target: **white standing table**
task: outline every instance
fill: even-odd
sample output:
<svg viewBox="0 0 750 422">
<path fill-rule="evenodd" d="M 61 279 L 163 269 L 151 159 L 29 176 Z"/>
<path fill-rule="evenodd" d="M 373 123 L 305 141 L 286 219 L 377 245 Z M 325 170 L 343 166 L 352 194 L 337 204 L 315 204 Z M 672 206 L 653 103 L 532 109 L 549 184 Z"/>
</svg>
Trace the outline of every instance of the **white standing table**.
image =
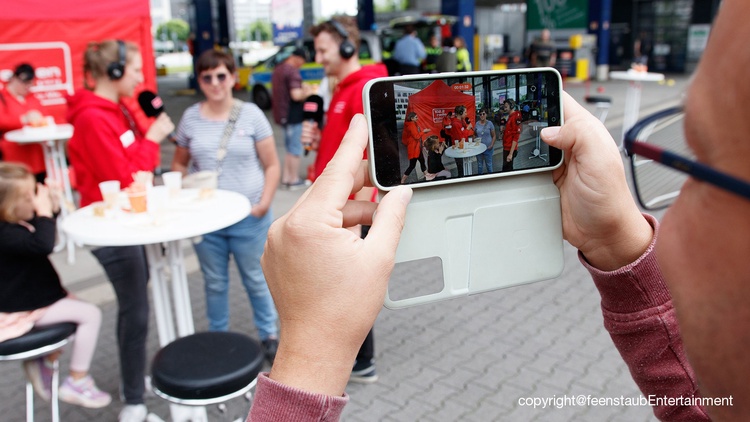
<svg viewBox="0 0 750 422">
<path fill-rule="evenodd" d="M 642 82 L 656 82 L 664 80 L 665 74 L 648 72 L 639 72 L 631 69 L 627 71 L 614 71 L 609 73 L 610 79 L 629 81 L 629 85 L 626 94 L 622 131 L 619 147 L 621 151 L 624 149 L 624 139 L 627 132 L 638 120 L 642 87 Z"/>
<path fill-rule="evenodd" d="M 163 347 L 178 337 L 186 336 L 195 332 L 183 252 L 180 241 L 222 229 L 238 222 L 249 215 L 251 207 L 248 198 L 232 191 L 216 190 L 210 198 L 201 199 L 197 189 L 186 189 L 181 191 L 179 197 L 170 200 L 162 215 L 156 217 L 148 212 L 135 214 L 121 209 L 107 211 L 106 216 L 94 216 L 93 205 L 79 209 L 68 216 L 62 223 L 63 231 L 76 242 L 93 246 L 121 246 L 144 245 L 147 253 L 154 304 L 154 311 L 160 344 Z M 206 411 L 202 408 L 192 410 L 183 406 L 171 405 L 173 420 L 185 420 L 185 413 Z M 171 271 L 171 301 L 168 280 L 164 273 L 167 268 Z M 120 204 L 126 206 L 128 199 L 123 193 L 120 198 Z"/>
<path fill-rule="evenodd" d="M 476 161 L 476 156 L 486 151 L 487 147 L 483 143 L 476 141 L 478 142 L 464 142 L 464 149 L 459 149 L 457 146 L 446 148 L 444 154 L 452 158 L 457 159 L 455 158 L 463 159 L 463 166 L 464 176 L 468 176 L 472 175 L 473 166 L 473 162 Z"/>
<path fill-rule="evenodd" d="M 531 122 L 527 124 L 529 124 L 534 130 L 536 136 L 535 143 L 535 148 L 532 152 L 532 154 L 528 159 L 538 158 L 544 161 L 548 161 L 546 160 L 547 154 L 541 154 L 540 128 L 547 127 L 549 123 L 545 122 Z"/>
<path fill-rule="evenodd" d="M 5 134 L 6 140 L 22 145 L 35 144 L 40 144 L 43 148 L 46 172 L 48 177 L 61 183 L 63 190 L 65 203 L 61 207 L 61 218 L 65 219 L 74 205 L 72 190 L 69 178 L 65 149 L 65 142 L 73 136 L 73 126 L 69 124 L 57 124 L 49 126 L 36 128 L 27 127 L 10 131 Z M 68 260 L 71 265 L 74 261 L 74 246 L 72 241 L 64 236 L 54 250 L 58 251 L 68 246 Z"/>
</svg>

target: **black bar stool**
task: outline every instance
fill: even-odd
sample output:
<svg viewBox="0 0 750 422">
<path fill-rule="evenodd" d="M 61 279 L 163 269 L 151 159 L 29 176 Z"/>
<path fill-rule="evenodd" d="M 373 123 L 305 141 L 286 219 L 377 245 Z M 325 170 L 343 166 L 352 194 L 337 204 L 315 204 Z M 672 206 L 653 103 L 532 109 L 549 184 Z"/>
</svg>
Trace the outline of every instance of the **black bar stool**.
<svg viewBox="0 0 750 422">
<path fill-rule="evenodd" d="M 182 337 L 170 343 L 157 352 L 152 362 L 152 384 L 154 392 L 160 397 L 172 403 L 190 406 L 204 406 L 221 403 L 244 394 L 254 386 L 263 364 L 263 352 L 259 342 L 243 334 L 228 332 L 201 332 Z"/>
<path fill-rule="evenodd" d="M 0 343 L 0 361 L 24 361 L 34 359 L 49 354 L 58 350 L 68 343 L 70 337 L 77 330 L 77 324 L 68 322 L 41 327 L 36 327 L 22 336 Z M 59 386 L 59 365 L 56 359 L 53 366 L 53 374 L 51 391 L 52 422 L 59 422 L 58 390 Z M 26 418 L 29 422 L 34 420 L 34 392 L 31 382 L 27 379 L 26 386 Z"/>
<path fill-rule="evenodd" d="M 603 123 L 605 122 L 612 101 L 611 97 L 598 95 L 600 96 L 587 96 L 583 99 L 589 104 L 593 104 L 596 106 L 597 116 L 599 120 Z"/>
</svg>

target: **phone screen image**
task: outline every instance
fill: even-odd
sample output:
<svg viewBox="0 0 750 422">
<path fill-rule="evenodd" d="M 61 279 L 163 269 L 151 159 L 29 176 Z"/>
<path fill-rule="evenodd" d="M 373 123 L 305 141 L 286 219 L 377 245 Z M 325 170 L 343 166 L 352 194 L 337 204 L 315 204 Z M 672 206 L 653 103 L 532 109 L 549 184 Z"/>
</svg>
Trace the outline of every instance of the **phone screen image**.
<svg viewBox="0 0 750 422">
<path fill-rule="evenodd" d="M 372 82 L 365 94 L 366 108 L 369 112 L 372 136 L 372 153 L 376 183 L 382 188 L 390 188 L 401 184 L 426 185 L 447 181 L 467 180 L 549 170 L 558 166 L 562 160 L 562 152 L 543 143 L 538 135 L 543 127 L 560 125 L 562 109 L 560 104 L 561 78 L 554 69 L 528 69 L 524 70 L 458 73 L 386 78 Z"/>
</svg>

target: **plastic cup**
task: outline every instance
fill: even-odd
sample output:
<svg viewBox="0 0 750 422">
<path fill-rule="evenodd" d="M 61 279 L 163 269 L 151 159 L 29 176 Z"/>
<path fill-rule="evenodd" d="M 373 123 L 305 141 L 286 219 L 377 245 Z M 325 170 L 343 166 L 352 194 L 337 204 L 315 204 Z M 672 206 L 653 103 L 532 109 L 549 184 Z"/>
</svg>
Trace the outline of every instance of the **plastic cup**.
<svg viewBox="0 0 750 422">
<path fill-rule="evenodd" d="M 143 191 L 138 191 L 134 192 L 132 191 L 128 191 L 128 198 L 130 202 L 131 208 L 131 212 L 136 213 L 142 213 L 147 211 L 147 194 L 145 190 Z"/>
<path fill-rule="evenodd" d="M 168 190 L 169 194 L 169 197 L 174 198 L 178 197 L 182 186 L 182 173 L 178 171 L 170 171 L 162 174 L 162 178 L 164 185 Z"/>
<path fill-rule="evenodd" d="M 114 180 L 106 181 L 99 183 L 99 187 L 106 209 L 113 209 L 117 206 L 118 202 L 118 198 L 120 190 L 120 181 Z"/>
<path fill-rule="evenodd" d="M 147 208 L 148 212 L 153 218 L 155 224 L 161 224 L 164 222 L 166 214 L 166 210 L 169 197 L 169 189 L 165 186 L 157 186 L 147 190 Z"/>
</svg>

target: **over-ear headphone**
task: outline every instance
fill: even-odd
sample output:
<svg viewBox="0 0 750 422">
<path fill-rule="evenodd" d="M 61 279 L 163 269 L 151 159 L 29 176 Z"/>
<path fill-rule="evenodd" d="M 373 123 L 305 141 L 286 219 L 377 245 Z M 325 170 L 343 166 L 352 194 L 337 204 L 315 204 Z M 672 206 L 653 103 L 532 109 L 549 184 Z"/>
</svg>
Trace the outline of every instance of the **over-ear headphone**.
<svg viewBox="0 0 750 422">
<path fill-rule="evenodd" d="M 107 70 L 107 74 L 111 80 L 117 80 L 121 79 L 124 75 L 126 63 L 126 47 L 123 41 L 118 39 L 116 41 L 118 45 L 118 58 L 116 62 L 112 62 L 108 65 Z"/>
<path fill-rule="evenodd" d="M 344 59 L 348 59 L 352 57 L 356 52 L 356 48 L 352 42 L 348 38 L 348 33 L 344 27 L 336 20 L 329 20 L 328 22 L 333 26 L 336 31 L 343 39 L 340 45 L 339 50 L 340 56 Z"/>
</svg>

